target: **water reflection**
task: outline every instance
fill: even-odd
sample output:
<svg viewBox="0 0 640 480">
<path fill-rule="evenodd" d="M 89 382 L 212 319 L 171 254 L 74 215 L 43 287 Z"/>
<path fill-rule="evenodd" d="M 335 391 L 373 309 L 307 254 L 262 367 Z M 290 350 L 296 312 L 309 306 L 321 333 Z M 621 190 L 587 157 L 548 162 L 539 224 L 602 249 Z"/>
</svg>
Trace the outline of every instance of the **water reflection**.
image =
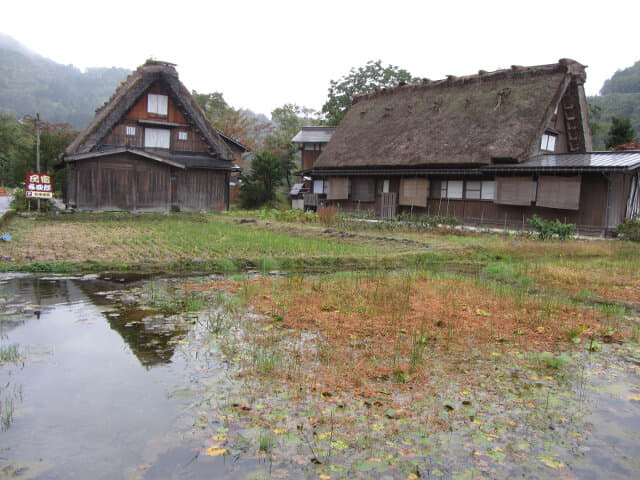
<svg viewBox="0 0 640 480">
<path fill-rule="evenodd" d="M 176 413 L 182 400 L 168 397 L 167 392 L 180 384 L 185 366 L 180 356 L 175 356 L 176 344 L 188 333 L 189 323 L 179 319 L 169 319 L 128 307 L 97 293 L 121 288 L 122 283 L 97 279 L 16 277 L 0 276 L 0 293 L 5 303 L 0 319 L 3 330 L 0 345 L 18 344 L 22 361 L 2 363 L 0 370 L 0 410 L 13 420 L 0 435 L 0 470 L 8 472 L 24 468 L 30 478 L 115 478 L 139 464 L 153 442 L 162 445 L 175 429 Z"/>
<path fill-rule="evenodd" d="M 122 278 L 116 281 L 93 278 L 68 278 L 19 276 L 15 277 L 0 279 L 0 296 L 5 297 L 5 307 L 2 316 L 3 331 L 8 332 L 28 321 L 40 319 L 42 312 L 54 308 L 60 304 L 75 304 L 85 302 L 90 302 L 102 311 L 110 327 L 120 335 L 142 366 L 146 368 L 169 363 L 173 357 L 176 343 L 187 334 L 189 326 L 181 319 L 169 318 L 147 311 L 126 307 L 109 297 L 100 293 L 122 288 Z"/>
</svg>

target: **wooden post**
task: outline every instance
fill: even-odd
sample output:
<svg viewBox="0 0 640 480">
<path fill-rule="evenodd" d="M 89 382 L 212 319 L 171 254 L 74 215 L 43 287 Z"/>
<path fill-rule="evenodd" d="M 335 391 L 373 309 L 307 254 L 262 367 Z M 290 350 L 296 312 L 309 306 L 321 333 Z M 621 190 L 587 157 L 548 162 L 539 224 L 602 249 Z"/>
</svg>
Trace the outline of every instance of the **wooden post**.
<svg viewBox="0 0 640 480">
<path fill-rule="evenodd" d="M 37 113 L 35 118 L 34 123 L 36 142 L 36 172 L 40 174 L 40 122 L 39 113 Z M 40 197 L 37 200 L 37 211 L 40 212 Z"/>
</svg>

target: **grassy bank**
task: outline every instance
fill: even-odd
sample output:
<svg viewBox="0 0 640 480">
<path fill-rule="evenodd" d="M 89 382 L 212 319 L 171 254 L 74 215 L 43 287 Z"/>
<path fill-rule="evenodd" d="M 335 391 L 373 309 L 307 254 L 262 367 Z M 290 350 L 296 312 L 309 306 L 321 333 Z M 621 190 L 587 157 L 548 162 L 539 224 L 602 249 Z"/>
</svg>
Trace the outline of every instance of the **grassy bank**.
<svg viewBox="0 0 640 480">
<path fill-rule="evenodd" d="M 640 304 L 640 248 L 637 243 L 614 240 L 597 240 L 541 241 L 525 236 L 467 232 L 450 228 L 419 228 L 407 223 L 376 223 L 338 219 L 332 222 L 333 232 L 325 232 L 325 227 L 314 215 L 267 211 L 226 214 L 197 213 L 168 215 L 150 214 L 104 213 L 10 218 L 3 230 L 12 235 L 12 241 L 0 244 L 0 271 L 13 271 L 71 273 L 108 271 L 161 273 L 196 272 L 230 273 L 252 269 L 261 271 L 326 272 L 378 269 L 385 270 L 408 268 L 464 272 L 543 294 L 563 294 L 574 301 L 607 302 L 633 307 Z"/>
</svg>

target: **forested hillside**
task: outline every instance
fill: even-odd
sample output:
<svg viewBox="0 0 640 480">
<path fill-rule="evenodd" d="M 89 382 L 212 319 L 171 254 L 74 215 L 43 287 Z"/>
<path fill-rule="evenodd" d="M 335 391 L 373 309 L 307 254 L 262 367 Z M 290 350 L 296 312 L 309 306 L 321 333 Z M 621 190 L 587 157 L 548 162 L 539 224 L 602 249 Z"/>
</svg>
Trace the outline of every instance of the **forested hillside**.
<svg viewBox="0 0 640 480">
<path fill-rule="evenodd" d="M 623 70 L 619 70 L 608 80 L 604 83 L 599 96 L 589 97 L 592 116 L 592 125 L 595 149 L 604 149 L 604 141 L 613 117 L 630 119 L 637 137 L 640 133 L 640 60 L 632 66 Z"/>
<path fill-rule="evenodd" d="M 52 123 L 71 123 L 74 128 L 79 129 L 84 128 L 92 118 L 96 109 L 112 94 L 116 87 L 128 75 L 129 70 L 118 68 L 92 68 L 83 73 L 72 65 L 62 65 L 31 52 L 12 38 L 0 33 L 0 111 L 11 113 L 16 116 L 33 115 L 38 111 L 42 119 Z"/>
</svg>

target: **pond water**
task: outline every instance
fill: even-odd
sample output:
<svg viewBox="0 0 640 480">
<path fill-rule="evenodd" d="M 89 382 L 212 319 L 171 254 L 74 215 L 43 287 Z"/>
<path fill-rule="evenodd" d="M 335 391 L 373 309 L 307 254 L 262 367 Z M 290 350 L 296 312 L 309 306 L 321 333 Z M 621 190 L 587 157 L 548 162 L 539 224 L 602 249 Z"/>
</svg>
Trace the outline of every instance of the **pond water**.
<svg viewBox="0 0 640 480">
<path fill-rule="evenodd" d="M 0 398 L 5 426 L 0 435 L 0 466 L 6 473 L 17 472 L 21 478 L 167 478 L 167 473 L 178 476 L 187 463 L 196 470 L 198 440 L 188 438 L 193 423 L 192 396 L 176 394 L 182 387 L 189 384 L 194 373 L 207 371 L 207 377 L 221 377 L 225 366 L 220 362 L 181 348 L 185 338 L 197 323 L 192 319 L 172 318 L 132 309 L 105 298 L 104 291 L 122 288 L 122 283 L 89 278 L 36 278 L 28 276 L 2 278 L 0 294 L 5 300 L 2 322 L 2 347 L 17 344 L 21 357 L 18 363 L 4 363 L 0 368 Z M 151 476 L 150 468 L 164 452 L 172 451 L 171 465 Z M 209 474 L 227 472 L 222 459 L 204 459 Z"/>
<path fill-rule="evenodd" d="M 43 277 L 8 275 L 0 277 L 2 303 L 0 348 L 9 357 L 13 345 L 17 345 L 19 361 L 0 361 L 0 477 L 33 478 L 159 479 L 170 478 L 318 478 L 317 462 L 310 453 L 312 447 L 302 431 L 294 432 L 311 406 L 294 407 L 286 395 L 277 400 L 263 399 L 258 391 L 242 391 L 216 343 L 195 313 L 170 316 L 134 308 L 125 295 L 116 300 L 109 292 L 133 288 L 125 279 Z M 530 478 L 626 479 L 640 477 L 640 357 L 637 346 L 628 346 L 582 360 L 582 376 L 565 384 L 575 404 L 557 404 L 547 398 L 546 410 L 558 408 L 558 415 L 538 415 L 536 419 L 554 418 L 539 436 L 530 426 L 514 432 L 527 447 L 509 456 L 509 446 L 486 448 L 490 458 L 476 452 L 485 446 L 476 440 L 495 442 L 509 435 L 498 430 L 471 431 L 479 421 L 464 423 L 466 430 L 433 435 L 414 458 L 416 465 L 422 461 L 421 476 L 436 478 L 508 478 L 516 474 Z M 244 398 L 254 411 L 270 409 L 274 422 L 290 414 L 291 433 L 279 437 L 282 453 L 267 461 L 255 445 L 238 448 L 225 442 L 229 455 L 205 455 L 207 440 L 217 434 L 220 440 L 227 437 L 262 442 L 250 417 L 235 414 L 235 426 L 223 421 L 215 412 L 243 409 L 232 398 Z M 390 461 L 394 468 L 380 468 L 372 453 L 349 465 L 348 456 L 358 457 L 357 441 L 337 440 L 337 434 L 328 440 L 339 468 L 322 471 L 323 478 L 408 478 L 407 471 Z M 500 401 L 484 408 L 480 398 L 472 402 L 478 418 L 500 417 L 512 398 L 503 393 Z M 412 425 L 397 423 L 392 437 L 379 436 L 380 443 L 397 443 L 413 441 Z M 352 409 L 353 426 L 362 420 L 357 401 L 337 406 L 345 413 Z M 380 436 L 394 417 L 379 415 Z M 510 413 L 504 418 L 518 425 L 527 423 Z M 533 448 L 535 434 L 540 437 L 539 452 Z M 361 421 L 371 428 L 370 418 Z M 564 422 L 574 425 L 565 431 Z"/>
</svg>

